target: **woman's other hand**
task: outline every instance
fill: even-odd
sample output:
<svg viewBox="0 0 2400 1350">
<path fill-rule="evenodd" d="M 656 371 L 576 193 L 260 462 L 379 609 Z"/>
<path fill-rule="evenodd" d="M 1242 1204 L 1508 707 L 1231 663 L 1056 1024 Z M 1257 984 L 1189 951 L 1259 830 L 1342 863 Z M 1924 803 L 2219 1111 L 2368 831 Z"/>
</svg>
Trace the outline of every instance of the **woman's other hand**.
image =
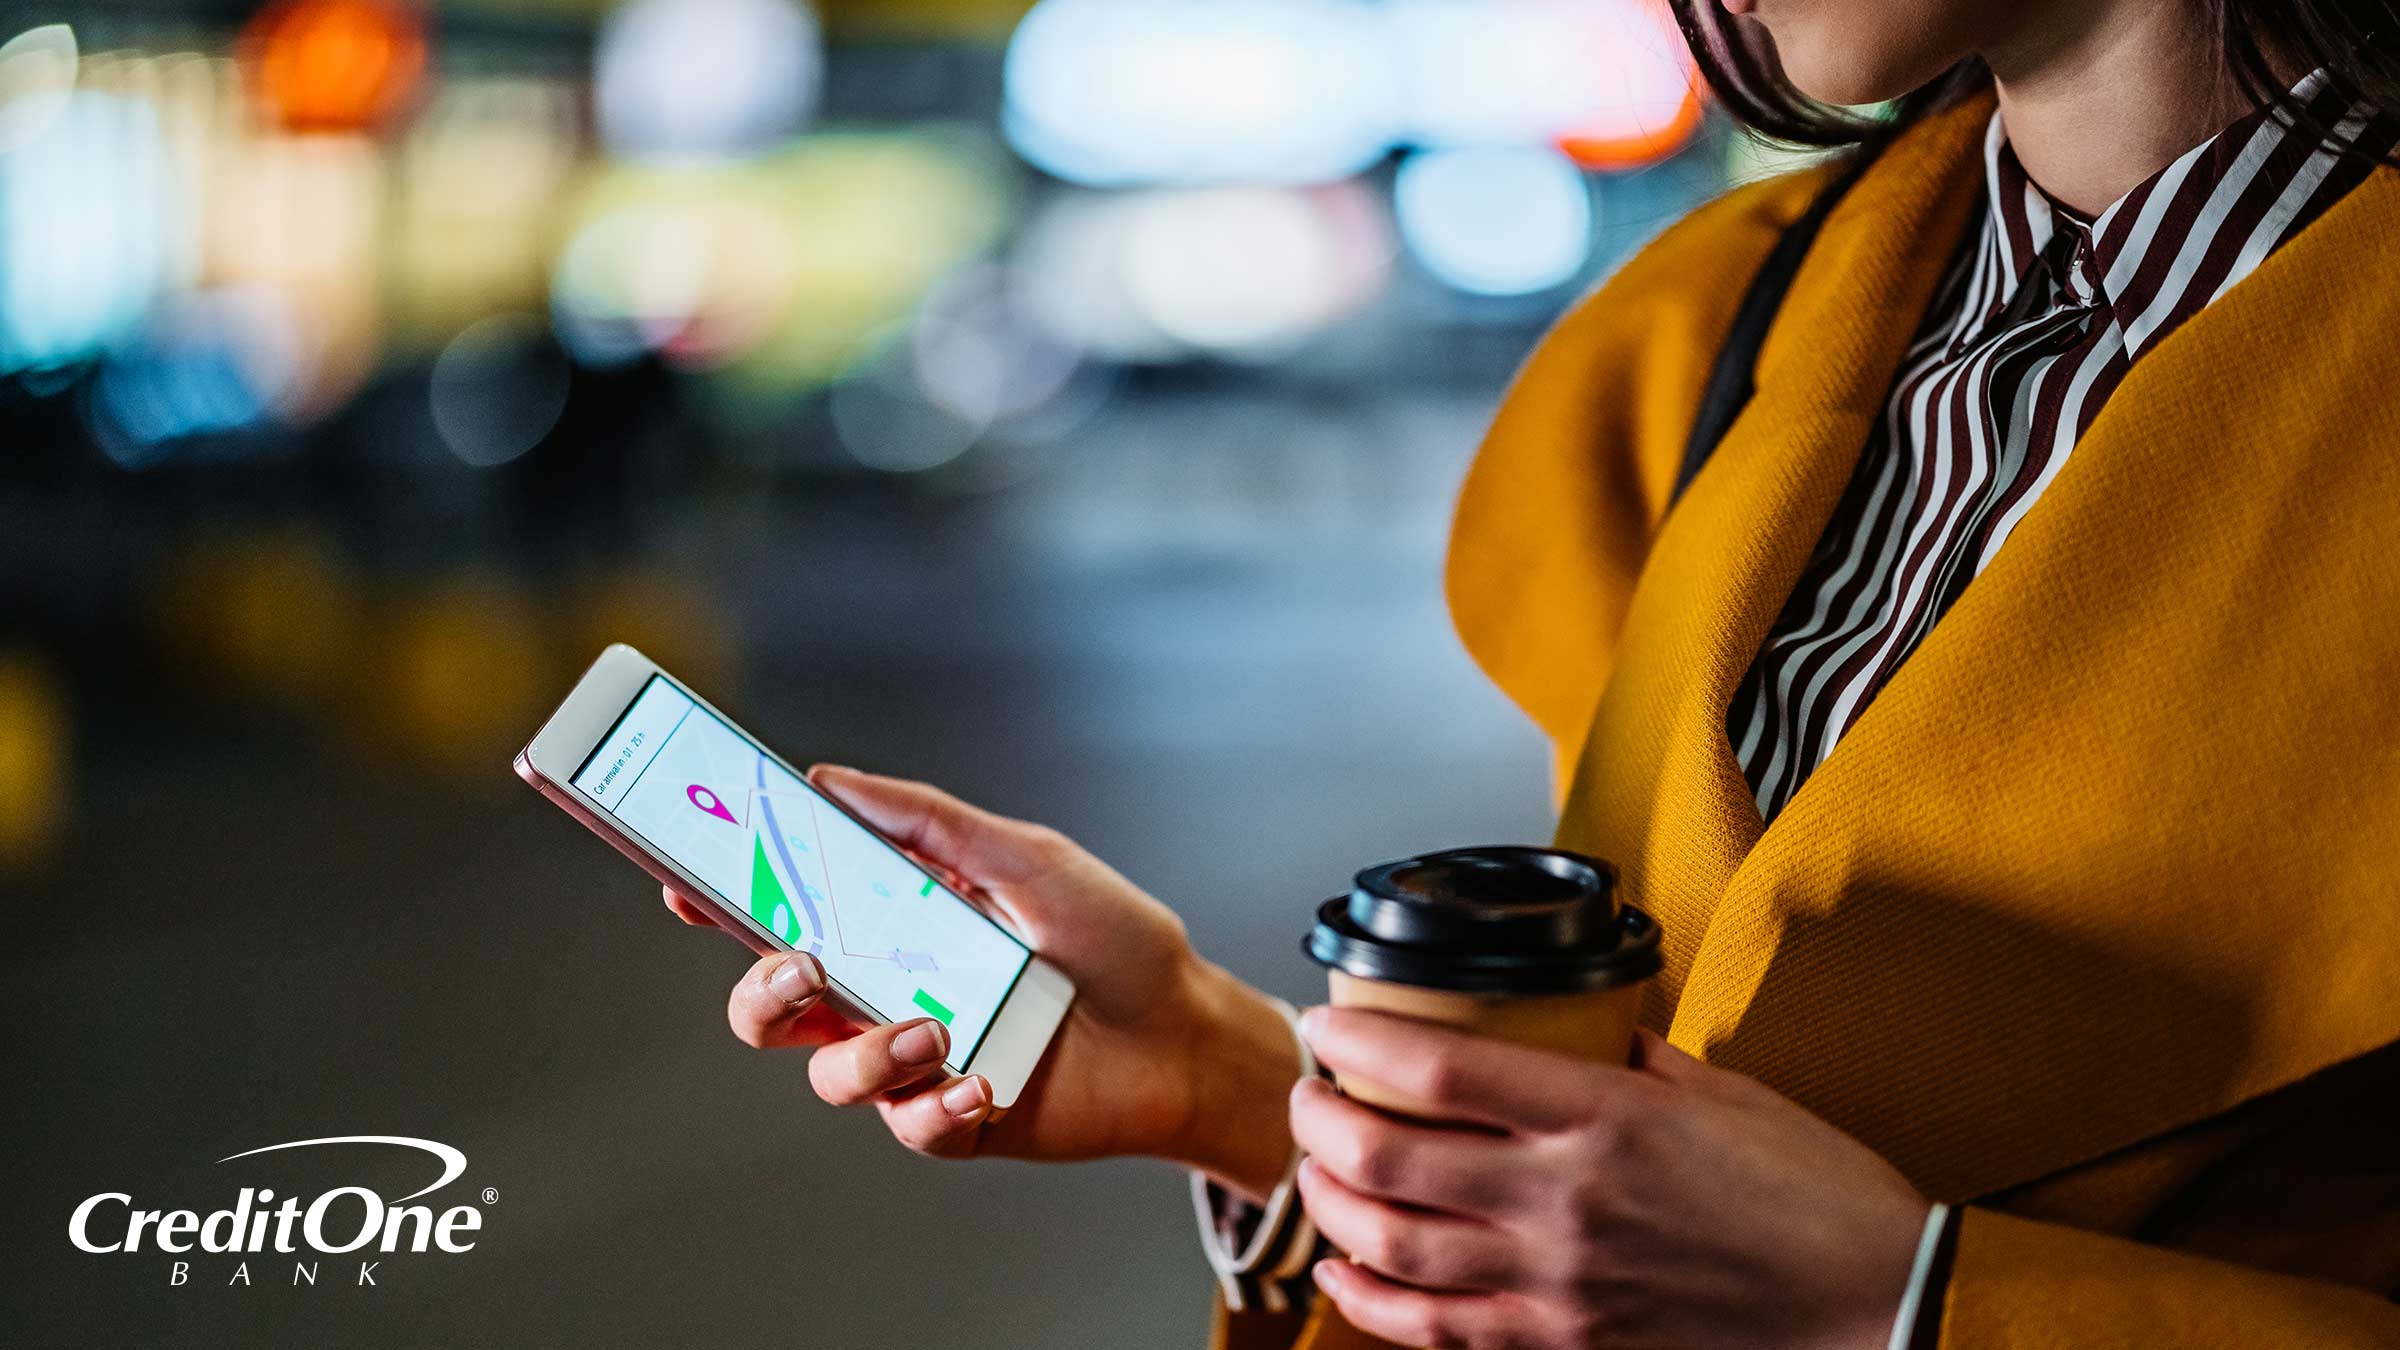
<svg viewBox="0 0 2400 1350">
<path fill-rule="evenodd" d="M 866 1029 L 848 1024 L 823 1005 L 824 973 L 816 959 L 797 952 L 764 957 L 733 987 L 727 1014 L 735 1034 L 753 1047 L 812 1049 L 808 1075 L 818 1096 L 837 1106 L 874 1106 L 899 1142 L 928 1155 L 960 1158 L 984 1152 L 1048 1161 L 1145 1154 L 1201 1168 L 1253 1196 L 1272 1187 L 1291 1155 L 1284 1099 L 1298 1072 L 1298 1053 L 1280 1013 L 1261 995 L 1194 954 L 1178 916 L 1056 830 L 983 812 L 929 785 L 820 765 L 809 780 L 908 851 L 953 889 L 996 912 L 1075 982 L 1077 996 L 1042 1063 L 1010 1111 L 992 1121 L 990 1086 L 980 1076 L 952 1077 L 945 1071 L 946 1028 L 929 1018 Z M 665 902 L 689 923 L 708 925 L 708 914 L 669 888 Z"/>
<path fill-rule="evenodd" d="M 1320 1231 L 1349 1257 L 1319 1263 L 1318 1284 L 1356 1327 L 1402 1344 L 1485 1347 L 1886 1346 L 1930 1206 L 1901 1174 L 1862 1144 L 1751 1078 L 1703 1064 L 1644 1031 L 1633 1068 L 1594 1064 L 1360 1010 L 1314 1009 L 1302 1025 L 1325 1065 L 1435 1106 L 1444 1124 L 1402 1120 L 1346 1099 L 1315 1079 L 1296 1085 L 1290 1105 L 1294 1135 L 1309 1156 L 1300 1169 L 1301 1193 Z"/>
</svg>

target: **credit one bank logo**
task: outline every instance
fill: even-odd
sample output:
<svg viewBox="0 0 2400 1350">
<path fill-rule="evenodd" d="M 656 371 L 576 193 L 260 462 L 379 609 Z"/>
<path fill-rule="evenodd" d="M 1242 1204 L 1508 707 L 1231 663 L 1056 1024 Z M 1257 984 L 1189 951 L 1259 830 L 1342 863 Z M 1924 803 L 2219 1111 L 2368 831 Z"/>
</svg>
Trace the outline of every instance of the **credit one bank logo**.
<svg viewBox="0 0 2400 1350">
<path fill-rule="evenodd" d="M 464 1174 L 468 1160 L 458 1148 L 437 1141 L 403 1136 L 357 1135 L 298 1140 L 245 1151 L 217 1160 L 222 1163 L 279 1151 L 334 1145 L 385 1145 L 419 1150 L 440 1161 L 440 1174 L 429 1185 L 391 1202 L 366 1186 L 338 1186 L 311 1196 L 278 1196 L 272 1188 L 243 1187 L 228 1206 L 210 1211 L 142 1208 L 129 1192 L 100 1192 L 80 1202 L 69 1217 L 68 1236 L 75 1247 L 92 1254 L 203 1253 L 232 1259 L 222 1284 L 253 1285 L 252 1259 L 291 1256 L 291 1285 L 316 1286 L 326 1255 L 359 1259 L 356 1285 L 373 1287 L 382 1258 L 402 1252 L 465 1253 L 473 1248 L 484 1217 L 474 1205 L 409 1204 L 444 1188 Z M 193 1259 L 170 1260 L 166 1279 L 171 1287 L 193 1283 Z M 488 1187 L 480 1195 L 487 1205 L 498 1198 Z"/>
</svg>

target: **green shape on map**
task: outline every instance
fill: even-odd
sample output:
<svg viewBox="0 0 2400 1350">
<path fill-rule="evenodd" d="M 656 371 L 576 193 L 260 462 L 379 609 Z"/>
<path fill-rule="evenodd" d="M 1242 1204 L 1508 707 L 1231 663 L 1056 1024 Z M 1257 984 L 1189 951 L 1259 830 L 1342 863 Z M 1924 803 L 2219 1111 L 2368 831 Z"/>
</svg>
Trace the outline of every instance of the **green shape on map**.
<svg viewBox="0 0 2400 1350">
<path fill-rule="evenodd" d="M 920 890 L 920 896 L 930 896 L 934 888 L 935 882 L 930 876 L 924 882 Z"/>
<path fill-rule="evenodd" d="M 802 935 L 799 920 L 769 863 L 762 839 L 754 836 L 754 862 L 749 899 L 750 910 L 754 918 L 786 942 L 796 944 Z"/>
<path fill-rule="evenodd" d="M 920 989 L 915 992 L 912 1001 L 947 1027 L 954 1021 L 954 1013 L 924 990 Z"/>
</svg>

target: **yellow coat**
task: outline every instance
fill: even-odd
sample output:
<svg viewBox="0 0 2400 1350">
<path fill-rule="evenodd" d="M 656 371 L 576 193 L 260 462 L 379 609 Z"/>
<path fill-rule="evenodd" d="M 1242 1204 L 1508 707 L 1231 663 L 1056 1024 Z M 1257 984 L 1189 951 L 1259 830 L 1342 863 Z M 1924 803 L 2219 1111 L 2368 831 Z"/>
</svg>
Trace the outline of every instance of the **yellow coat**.
<svg viewBox="0 0 2400 1350">
<path fill-rule="evenodd" d="M 1663 921 L 1668 958 L 1645 1017 L 1688 1051 L 1759 1078 L 1878 1149 L 1934 1198 L 1968 1204 L 1943 1308 L 1943 1347 L 2400 1347 L 2400 1050 L 2400 880 L 2400 172 L 2382 169 L 2134 366 L 2032 512 L 1768 830 L 1723 733 L 1727 704 L 1840 496 L 1908 340 L 1977 201 L 1988 98 L 1930 118 L 1887 152 L 1828 219 L 1760 355 L 1756 396 L 1672 514 L 1666 503 L 1705 375 L 1743 287 L 1815 183 L 1790 177 L 1728 195 L 1671 229 L 1556 327 L 1522 370 L 1463 489 L 1447 584 L 1469 650 L 1555 742 L 1565 797 L 1559 842 L 1616 860 L 1630 896 Z M 1219 1316 L 1221 1342 L 1292 1345 L 1293 1326 Z M 1297 1338 L 1304 1350 L 1365 1343 L 1323 1316 Z"/>
</svg>

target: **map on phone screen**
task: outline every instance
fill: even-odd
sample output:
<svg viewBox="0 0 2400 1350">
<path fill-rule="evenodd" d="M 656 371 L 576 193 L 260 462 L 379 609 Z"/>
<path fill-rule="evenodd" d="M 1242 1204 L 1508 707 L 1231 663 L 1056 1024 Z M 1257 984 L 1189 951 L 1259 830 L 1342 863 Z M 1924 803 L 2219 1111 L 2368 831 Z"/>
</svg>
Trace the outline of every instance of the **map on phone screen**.
<svg viewBox="0 0 2400 1350">
<path fill-rule="evenodd" d="M 1031 955 L 1026 947 L 888 843 L 841 811 L 736 730 L 663 678 L 654 677 L 575 777 L 575 784 L 638 836 L 669 856 L 789 947 L 816 955 L 831 978 L 888 1021 L 931 1015 L 950 1027 L 953 1065 L 964 1068 Z"/>
</svg>

